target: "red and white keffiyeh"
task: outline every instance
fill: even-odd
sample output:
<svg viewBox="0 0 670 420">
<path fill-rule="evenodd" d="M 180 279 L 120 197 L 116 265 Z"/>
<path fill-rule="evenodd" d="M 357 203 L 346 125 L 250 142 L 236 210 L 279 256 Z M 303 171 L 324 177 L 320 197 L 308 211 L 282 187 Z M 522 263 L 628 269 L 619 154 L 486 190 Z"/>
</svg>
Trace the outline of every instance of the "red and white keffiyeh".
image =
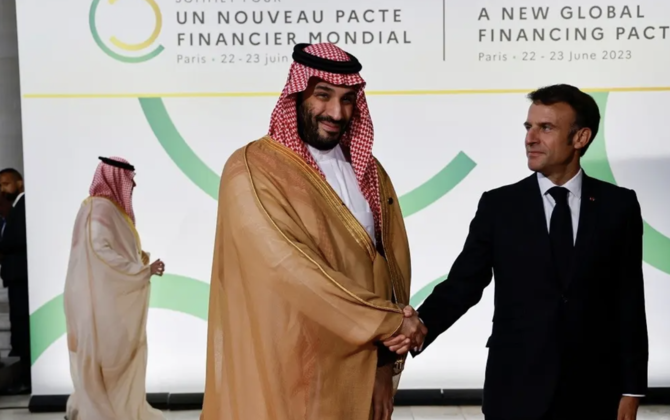
<svg viewBox="0 0 670 420">
<path fill-rule="evenodd" d="M 325 178 L 300 136 L 298 131 L 297 102 L 297 94 L 306 90 L 311 77 L 315 77 L 334 85 L 355 87 L 357 94 L 356 106 L 347 131 L 343 134 L 340 144 L 351 155 L 351 163 L 362 193 L 368 202 L 374 215 L 377 237 L 381 231 L 381 205 L 379 191 L 379 180 L 376 165 L 372 155 L 374 131 L 364 90 L 366 83 L 360 74 L 337 74 L 311 68 L 295 61 L 291 66 L 286 84 L 272 114 L 269 132 L 270 137 L 299 155 Z M 346 52 L 331 43 L 311 44 L 303 52 L 322 58 L 334 61 L 351 61 Z"/>
<path fill-rule="evenodd" d="M 124 210 L 131 220 L 135 223 L 135 218 L 132 203 L 132 193 L 134 185 L 134 180 L 135 173 L 129 169 L 124 169 L 100 162 L 96 170 L 93 181 L 89 190 L 89 195 L 93 197 L 99 197 L 106 198 L 117 204 L 120 208 Z M 126 160 L 118 157 L 110 157 L 110 159 L 120 162 L 128 163 Z"/>
</svg>

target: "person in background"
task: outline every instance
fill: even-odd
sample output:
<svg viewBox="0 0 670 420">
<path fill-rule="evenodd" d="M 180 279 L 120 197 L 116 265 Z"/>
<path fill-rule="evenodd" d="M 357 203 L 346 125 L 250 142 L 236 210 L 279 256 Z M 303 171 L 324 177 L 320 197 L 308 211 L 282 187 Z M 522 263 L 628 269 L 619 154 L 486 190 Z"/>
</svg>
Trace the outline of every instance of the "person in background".
<svg viewBox="0 0 670 420">
<path fill-rule="evenodd" d="M 430 344 L 478 302 L 495 273 L 495 306 L 483 395 L 483 409 L 486 419 L 570 420 L 577 419 L 632 420 L 636 418 L 639 402 L 647 390 L 649 352 L 643 274 L 642 246 L 643 224 L 640 207 L 635 191 L 590 178 L 581 167 L 580 161 L 600 128 L 600 113 L 595 99 L 575 87 L 563 84 L 541 88 L 527 95 L 531 103 L 525 123 L 526 132 L 525 145 L 530 176 L 514 184 L 486 192 L 482 196 L 462 252 L 455 261 L 446 280 L 438 285 L 417 311 L 428 330 L 424 343 L 413 354 L 424 353 Z"/>
<path fill-rule="evenodd" d="M 29 311 L 26 227 L 24 181 L 22 175 L 15 169 L 9 168 L 0 171 L 0 191 L 11 207 L 2 226 L 0 244 L 0 276 L 3 282 L 3 286 L 8 289 L 9 313 L 11 328 L 11 348 L 10 357 L 19 357 L 20 371 L 17 383 L 7 390 L 7 394 L 21 394 L 30 392 L 31 386 L 30 361 L 30 334 Z"/>
<path fill-rule="evenodd" d="M 398 199 L 388 175 L 372 155 L 373 127 L 364 92 L 365 82 L 360 75 L 361 66 L 356 58 L 332 44 L 296 45 L 289 77 L 272 116 L 268 135 L 233 153 L 224 167 L 219 193 L 219 207 L 209 303 L 207 370 L 202 420 L 390 420 L 393 409 L 394 379 L 402 370 L 404 359 L 387 350 L 380 342 L 400 332 L 413 338 L 421 327 L 417 317 L 404 318 L 401 307 L 409 303 L 410 281 L 410 259 L 408 241 Z"/>
<path fill-rule="evenodd" d="M 165 265 L 159 260 L 149 264 L 149 254 L 143 251 L 132 205 L 132 196 L 135 185 L 135 169 L 124 158 L 101 158 L 89 191 L 90 195 L 82 204 L 75 220 L 64 294 L 64 303 L 71 376 L 75 390 L 67 402 L 67 420 L 163 420 L 163 414 L 149 405 L 146 400 L 145 381 L 147 362 L 147 340 L 146 331 L 151 275 L 163 275 Z"/>
</svg>

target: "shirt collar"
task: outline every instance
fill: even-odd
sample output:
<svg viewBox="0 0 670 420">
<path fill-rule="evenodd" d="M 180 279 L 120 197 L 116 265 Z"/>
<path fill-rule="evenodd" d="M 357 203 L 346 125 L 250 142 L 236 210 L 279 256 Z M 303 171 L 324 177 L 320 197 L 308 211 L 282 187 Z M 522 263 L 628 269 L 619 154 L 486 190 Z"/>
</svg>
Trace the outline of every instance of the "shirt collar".
<svg viewBox="0 0 670 420">
<path fill-rule="evenodd" d="M 16 205 L 19 201 L 24 195 L 25 193 L 23 192 L 19 194 L 16 198 L 12 205 L 12 207 L 15 207 Z"/>
<path fill-rule="evenodd" d="M 562 186 L 563 187 L 569 190 L 569 191 L 574 197 L 581 198 L 582 187 L 583 179 L 583 172 L 581 168 L 576 175 Z M 541 193 L 543 195 L 547 194 L 548 190 L 556 186 L 551 180 L 542 174 L 538 172 L 537 177 Z"/>
<path fill-rule="evenodd" d="M 338 143 L 333 149 L 327 150 L 320 150 L 308 145 L 307 146 L 312 156 L 317 163 L 325 161 L 334 160 L 346 161 L 345 157 L 340 145 Z"/>
</svg>

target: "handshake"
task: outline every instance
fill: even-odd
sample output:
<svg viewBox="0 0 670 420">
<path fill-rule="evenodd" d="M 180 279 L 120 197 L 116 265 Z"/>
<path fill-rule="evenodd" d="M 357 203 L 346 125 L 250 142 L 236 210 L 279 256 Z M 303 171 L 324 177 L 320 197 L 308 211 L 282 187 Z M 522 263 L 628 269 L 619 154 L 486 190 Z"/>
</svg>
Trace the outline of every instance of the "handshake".
<svg viewBox="0 0 670 420">
<path fill-rule="evenodd" d="M 427 333 L 427 328 L 419 318 L 417 312 L 409 305 L 403 307 L 404 320 L 398 332 L 392 337 L 382 343 L 391 351 L 403 356 L 411 349 L 418 351 L 422 348 L 425 337 Z"/>
</svg>

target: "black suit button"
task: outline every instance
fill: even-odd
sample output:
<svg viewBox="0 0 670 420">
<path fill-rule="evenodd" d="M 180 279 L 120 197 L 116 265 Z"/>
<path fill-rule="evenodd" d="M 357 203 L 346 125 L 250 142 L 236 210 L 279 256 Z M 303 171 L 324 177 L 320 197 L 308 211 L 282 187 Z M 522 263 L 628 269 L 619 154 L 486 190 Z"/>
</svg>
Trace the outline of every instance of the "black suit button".
<svg viewBox="0 0 670 420">
<path fill-rule="evenodd" d="M 394 201 L 393 198 L 388 198 L 388 204 L 391 205 L 395 202 Z"/>
<path fill-rule="evenodd" d="M 567 303 L 568 303 L 568 298 L 564 296 L 562 296 L 561 299 L 564 304 Z"/>
</svg>

